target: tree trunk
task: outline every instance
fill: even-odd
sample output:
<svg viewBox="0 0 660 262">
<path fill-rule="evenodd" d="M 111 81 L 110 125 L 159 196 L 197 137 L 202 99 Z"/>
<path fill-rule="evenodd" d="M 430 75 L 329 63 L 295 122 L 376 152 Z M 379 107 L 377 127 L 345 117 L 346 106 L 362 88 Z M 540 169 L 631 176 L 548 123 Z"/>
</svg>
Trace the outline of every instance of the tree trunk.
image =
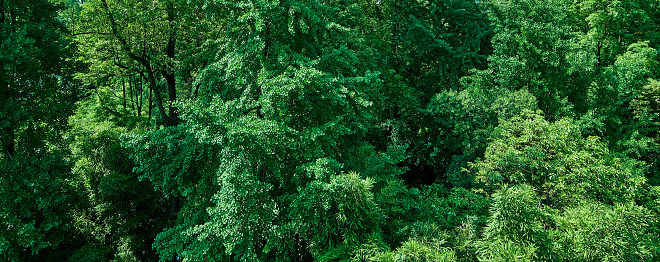
<svg viewBox="0 0 660 262">
<path fill-rule="evenodd" d="M 401 8 L 400 4 L 396 1 L 395 0 L 394 5 L 395 5 L 393 17 L 394 20 L 394 24 L 392 32 L 392 48 L 394 56 L 396 56 L 398 51 L 398 43 L 400 24 L 400 16 Z"/>
<path fill-rule="evenodd" d="M 14 156 L 15 148 L 15 131 L 13 130 L 11 120 L 7 127 L 3 128 L 0 139 L 0 144 L 2 151 L 3 157 L 8 160 Z M 9 82 L 5 82 L 4 78 L 5 71 L 0 71 L 0 106 L 5 106 L 11 97 Z M 7 111 L 7 108 L 2 109 Z M 4 0 L 0 0 L 1 3 Z M 1 63 L 0 66 L 4 66 Z M 6 112 L 10 114 L 12 112 Z"/>
<path fill-rule="evenodd" d="M 122 78 L 122 98 L 123 96 L 122 102 L 123 108 L 126 109 L 127 105 L 126 106 L 127 97 L 126 99 L 126 94 L 125 79 Z M 130 87 L 130 80 L 129 82 L 129 89 Z M 128 94 L 131 95 L 132 97 L 132 94 Z"/>
<path fill-rule="evenodd" d="M 12 159 L 15 154 L 15 133 L 13 129 L 11 126 L 7 126 L 4 130 L 7 137 L 6 138 L 4 149 L 4 158 L 8 160 Z"/>
<path fill-rule="evenodd" d="M 196 99 L 198 97 L 198 93 L 200 85 L 201 84 L 197 84 L 195 87 L 193 94 L 193 99 Z"/>
<path fill-rule="evenodd" d="M 151 89 L 149 89 L 148 107 L 148 118 L 150 122 L 152 116 L 153 100 L 153 90 Z M 141 79 L 142 82 L 143 75 L 141 73 L 142 78 Z"/>
<path fill-rule="evenodd" d="M 139 76 L 135 76 L 135 80 L 134 84 L 135 88 L 136 104 L 137 116 L 141 116 L 141 112 L 143 103 L 143 85 L 142 80 Z"/>
<path fill-rule="evenodd" d="M 148 62 L 144 64 L 147 69 L 147 77 L 149 82 L 150 88 L 152 91 L 154 95 L 154 99 L 158 108 L 159 115 L 161 116 L 161 120 L 167 124 L 166 122 L 168 122 L 169 118 L 165 112 L 165 111 L 159 90 L 158 91 L 157 87 L 153 71 L 152 71 L 151 67 Z"/>
<path fill-rule="evenodd" d="M 161 72 L 167 83 L 168 98 L 170 103 L 169 108 L 170 117 L 168 123 L 169 126 L 177 126 L 178 124 L 177 108 L 174 104 L 176 100 L 176 81 L 174 73 L 174 68 L 169 60 L 165 69 Z M 170 30 L 167 45 L 165 49 L 167 56 L 170 60 L 173 60 L 175 56 L 176 41 L 175 26 L 174 20 L 175 16 L 173 3 L 170 1 L 167 6 L 167 16 Z"/>
<path fill-rule="evenodd" d="M 11 33 L 15 33 L 16 31 L 16 26 L 17 24 L 16 19 L 16 15 L 15 10 L 9 7 L 9 3 L 7 3 L 7 8 L 10 19 L 10 31 Z"/>
<path fill-rule="evenodd" d="M 597 59 L 597 64 L 596 66 L 597 68 L 601 66 L 601 51 L 603 44 L 602 40 L 597 43 L 596 55 Z"/>
<path fill-rule="evenodd" d="M 116 22 L 112 13 L 109 9 L 108 5 L 106 0 L 101 0 L 102 7 L 104 10 L 108 19 L 109 19 L 112 33 L 119 42 L 124 50 L 130 58 L 138 62 L 145 68 L 150 87 L 153 91 L 155 95 L 155 99 L 158 110 L 162 120 L 166 125 L 169 119 L 169 118 L 165 112 L 162 100 L 160 96 L 160 92 L 158 91 L 154 75 L 154 72 L 149 61 L 145 58 L 137 55 L 131 52 L 130 48 L 126 40 L 119 33 Z"/>
<path fill-rule="evenodd" d="M 264 60 L 267 60 L 269 55 L 270 43 L 270 29 L 268 20 L 266 20 L 265 25 L 265 33 L 264 56 Z"/>
<path fill-rule="evenodd" d="M 177 108 L 173 105 L 176 100 L 176 87 L 175 78 L 174 74 L 167 73 L 166 71 L 162 71 L 162 74 L 165 79 L 167 83 L 167 88 L 168 100 L 170 101 L 169 110 L 169 119 L 166 124 L 166 125 L 170 126 L 174 126 L 178 125 Z"/>
<path fill-rule="evenodd" d="M 173 220 L 177 218 L 177 214 L 179 209 L 179 196 L 174 196 L 174 195 L 169 197 L 169 210 L 168 215 L 170 220 Z"/>
<path fill-rule="evenodd" d="M 175 69 L 172 64 L 175 57 L 176 43 L 176 30 L 174 21 L 175 13 L 173 2 L 169 1 L 167 4 L 167 17 L 169 25 L 169 36 L 165 52 L 170 60 L 163 71 L 161 72 L 167 83 L 168 98 L 170 103 L 169 106 L 170 113 L 169 126 L 178 126 L 178 118 L 177 109 L 175 105 L 176 99 L 176 86 Z M 176 219 L 180 206 L 179 204 L 180 200 L 180 195 L 170 195 L 169 212 L 169 218 L 172 220 Z"/>
</svg>

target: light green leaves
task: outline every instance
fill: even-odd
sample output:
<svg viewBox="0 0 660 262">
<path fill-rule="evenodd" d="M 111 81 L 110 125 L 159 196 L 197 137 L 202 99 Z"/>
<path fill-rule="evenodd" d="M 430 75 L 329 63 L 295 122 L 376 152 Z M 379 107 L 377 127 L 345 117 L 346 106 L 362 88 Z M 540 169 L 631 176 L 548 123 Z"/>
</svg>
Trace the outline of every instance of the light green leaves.
<svg viewBox="0 0 660 262">
<path fill-rule="evenodd" d="M 554 241 L 557 245 L 557 252 L 560 259 L 574 261 L 641 261 L 650 260 L 652 256 L 647 245 L 650 237 L 655 237 L 648 234 L 649 210 L 631 203 L 619 204 L 608 206 L 595 202 L 587 202 L 576 207 L 568 209 L 560 216 L 555 216 L 556 230 L 551 233 Z"/>
<path fill-rule="evenodd" d="M 332 250 L 342 246 L 349 247 L 358 245 L 364 242 L 369 234 L 378 232 L 380 224 L 383 222 L 370 190 L 372 182 L 370 179 L 361 179 L 357 173 L 349 173 L 332 176 L 328 182 L 318 181 L 311 182 L 301 191 L 299 196 L 292 204 L 290 214 L 293 219 L 292 223 L 298 228 L 299 234 L 310 241 L 310 250 L 315 257 L 330 259 L 328 256 L 345 259 L 349 254 L 339 254 L 331 255 Z"/>
<path fill-rule="evenodd" d="M 616 158 L 610 155 L 606 147 L 595 137 L 584 139 L 576 126 L 566 119 L 551 123 L 543 120 L 541 116 L 530 112 L 523 112 L 522 117 L 516 117 L 501 124 L 496 130 L 494 137 L 487 150 L 483 160 L 471 165 L 477 173 L 476 179 L 489 191 L 498 188 L 503 184 L 528 184 L 534 187 L 549 205 L 557 207 L 568 205 L 585 198 L 612 203 L 630 200 L 632 196 L 631 192 L 638 188 L 641 181 L 629 170 Z"/>
<path fill-rule="evenodd" d="M 505 261 L 519 257 L 527 261 L 556 259 L 585 261 L 600 260 L 640 260 L 649 254 L 644 245 L 647 241 L 646 220 L 650 213 L 647 209 L 631 203 L 641 191 L 645 180 L 639 173 L 630 169 L 631 160 L 614 157 L 597 137 L 584 138 L 575 124 L 567 118 L 551 123 L 543 119 L 540 115 L 525 111 L 520 116 L 504 122 L 497 127 L 483 160 L 470 165 L 477 174 L 476 178 L 487 192 L 494 192 L 490 219 L 478 246 L 484 259 L 488 261 Z M 588 243 L 598 243 L 596 247 Z M 628 221 L 624 226 L 621 221 Z"/>
</svg>

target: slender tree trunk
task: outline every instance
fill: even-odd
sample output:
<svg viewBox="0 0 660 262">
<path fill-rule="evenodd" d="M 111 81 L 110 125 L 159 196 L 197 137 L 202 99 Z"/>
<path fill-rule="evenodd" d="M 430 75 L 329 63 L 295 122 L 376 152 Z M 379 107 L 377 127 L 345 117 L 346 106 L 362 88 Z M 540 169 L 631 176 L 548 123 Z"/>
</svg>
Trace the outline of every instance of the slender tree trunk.
<svg viewBox="0 0 660 262">
<path fill-rule="evenodd" d="M 124 109 L 128 108 L 127 107 L 126 102 L 127 101 L 126 92 L 125 80 L 122 76 L 122 98 L 123 96 L 122 103 Z M 132 96 L 132 94 L 130 94 L 130 89 L 129 91 L 129 96 Z M 130 88 L 130 79 L 129 81 L 129 90 Z"/>
<path fill-rule="evenodd" d="M 10 19 L 10 31 L 11 33 L 15 33 L 16 31 L 16 26 L 17 22 L 16 21 L 16 17 L 15 10 L 9 7 L 9 3 L 7 3 L 7 8 Z"/>
<path fill-rule="evenodd" d="M 5 159 L 10 159 L 14 156 L 15 150 L 15 132 L 12 126 L 12 121 L 9 121 L 9 125 L 4 128 L 0 138 L 5 141 L 0 141 L 0 145 L 2 145 L 2 153 Z M 3 74 L 0 71 L 0 87 L 5 90 L 0 90 L 0 102 L 3 106 L 10 98 L 10 92 L 8 83 L 4 83 L 1 78 Z"/>
<path fill-rule="evenodd" d="M 267 60 L 269 55 L 270 43 L 270 28 L 269 23 L 267 20 L 265 23 L 265 34 L 264 55 L 264 59 Z"/>
<path fill-rule="evenodd" d="M 12 120 L 6 127 L 2 129 L 3 133 L 0 133 L 0 146 L 3 148 L 0 148 L 5 159 L 10 159 L 14 156 L 15 150 L 15 132 L 12 126 Z M 0 71 L 0 105 L 5 106 L 11 97 L 9 82 L 4 81 L 6 71 Z M 0 66 L 4 66 L 2 63 Z M 7 108 L 3 109 L 7 111 Z M 5 0 L 0 0 L 1 2 Z"/>
<path fill-rule="evenodd" d="M 169 109 L 170 116 L 168 126 L 177 126 L 178 124 L 177 108 L 174 104 L 176 100 L 176 81 L 174 73 L 174 69 L 169 60 L 168 64 L 165 69 L 161 72 L 167 83 L 167 91 L 169 102 L 170 102 Z M 165 49 L 168 59 L 173 60 L 175 56 L 176 42 L 176 31 L 174 20 L 175 16 L 173 3 L 170 1 L 167 7 L 167 16 L 170 29 L 166 50 Z"/>
<path fill-rule="evenodd" d="M 168 122 L 169 117 L 167 115 L 164 108 L 160 93 L 157 87 L 153 71 L 149 63 L 146 63 L 147 73 L 147 78 L 149 82 L 150 88 L 153 92 L 154 96 L 154 99 L 158 108 L 159 115 L 161 116 L 161 120 L 164 122 Z"/>
<path fill-rule="evenodd" d="M 168 123 L 169 117 L 166 113 L 164 108 L 162 99 L 155 80 L 154 72 L 149 62 L 145 58 L 138 57 L 133 54 L 129 54 L 133 59 L 141 63 L 145 67 L 146 71 L 147 79 L 149 84 L 150 92 L 153 92 L 157 108 L 162 121 L 167 125 Z M 151 112 L 151 106 L 150 109 Z"/>
<path fill-rule="evenodd" d="M 135 90 L 137 115 L 141 117 L 141 113 L 143 102 L 143 85 L 142 80 L 139 76 L 135 76 L 135 83 L 134 81 Z"/>
<path fill-rule="evenodd" d="M 596 66 L 597 68 L 601 66 L 601 51 L 603 44 L 602 40 L 597 43 L 596 55 L 597 59 L 597 64 Z"/>
<path fill-rule="evenodd" d="M 131 102 L 131 108 L 134 112 L 135 117 L 136 116 L 139 115 L 139 108 L 137 104 L 138 103 L 137 99 L 138 94 L 136 93 L 137 87 L 137 85 L 134 80 L 132 75 L 130 76 L 129 77 L 129 81 Z"/>
<path fill-rule="evenodd" d="M 169 25 L 169 36 L 166 48 L 167 57 L 170 59 L 166 67 L 162 72 L 162 74 L 167 83 L 168 98 L 170 102 L 169 108 L 170 112 L 169 126 L 178 126 L 178 118 L 177 109 L 175 105 L 176 99 L 176 84 L 175 71 L 171 62 L 175 58 L 176 42 L 176 30 L 174 21 L 175 15 L 174 5 L 172 1 L 169 1 L 167 5 L 167 17 Z M 180 206 L 180 195 L 171 195 L 169 201 L 169 218 L 172 220 L 176 219 Z"/>
<path fill-rule="evenodd" d="M 134 114 L 135 115 L 139 115 L 139 113 L 135 111 L 139 111 L 139 109 L 137 105 L 137 94 L 135 93 L 137 88 L 137 86 L 135 82 L 133 81 L 133 77 L 131 76 L 129 76 L 129 85 L 131 104 L 131 109 L 133 110 Z"/>
<path fill-rule="evenodd" d="M 4 130 L 7 137 L 6 138 L 4 149 L 4 158 L 7 159 L 12 159 L 15 154 L 15 133 L 12 127 L 11 126 L 7 126 Z"/>
<path fill-rule="evenodd" d="M 166 73 L 168 72 L 163 71 L 162 74 L 165 79 L 167 83 L 167 88 L 168 100 L 170 101 L 169 110 L 169 119 L 167 123 L 168 126 L 174 126 L 178 125 L 177 108 L 173 105 L 176 100 L 176 87 L 175 78 L 174 74 Z"/>
<path fill-rule="evenodd" d="M 132 80 L 132 76 L 128 76 L 129 78 L 128 80 L 129 84 L 130 102 L 131 106 L 131 110 L 132 110 L 134 115 L 136 115 L 135 110 L 136 110 L 135 101 L 135 97 L 134 92 L 135 86 Z"/>
<path fill-rule="evenodd" d="M 195 87 L 195 89 L 193 93 L 193 99 L 196 99 L 198 97 L 198 93 L 200 85 L 201 84 L 197 84 Z"/>
<path fill-rule="evenodd" d="M 148 106 L 148 118 L 150 122 L 152 116 L 153 100 L 153 90 L 151 89 L 149 89 Z M 144 77 L 141 73 L 142 78 L 141 79 L 142 82 Z"/>
<path fill-rule="evenodd" d="M 180 206 L 180 198 L 178 195 L 174 196 L 174 195 L 169 197 L 169 210 L 168 215 L 169 219 L 173 220 L 176 219 Z"/>
<path fill-rule="evenodd" d="M 194 99 L 195 87 L 193 84 L 194 79 L 192 76 L 191 70 L 189 68 L 186 72 L 185 77 L 185 81 L 186 87 L 188 91 L 188 99 Z"/>
<path fill-rule="evenodd" d="M 400 20 L 399 22 L 400 16 L 400 12 L 401 7 L 399 3 L 396 1 L 394 1 L 394 6 L 395 4 L 393 18 L 394 19 L 392 35 L 392 46 L 393 54 L 395 57 L 398 51 L 398 37 L 400 25 Z"/>
</svg>

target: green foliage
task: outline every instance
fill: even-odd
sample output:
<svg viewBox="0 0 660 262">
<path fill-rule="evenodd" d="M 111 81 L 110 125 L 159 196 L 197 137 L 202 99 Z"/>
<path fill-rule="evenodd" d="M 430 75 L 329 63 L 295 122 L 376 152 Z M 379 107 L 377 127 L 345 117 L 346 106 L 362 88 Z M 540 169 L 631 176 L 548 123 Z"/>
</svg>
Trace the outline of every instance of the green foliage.
<svg viewBox="0 0 660 262">
<path fill-rule="evenodd" d="M 475 178 L 469 173 L 463 170 L 469 162 L 483 155 L 488 145 L 488 139 L 496 126 L 500 123 L 520 114 L 524 110 L 536 110 L 536 100 L 527 90 L 511 91 L 506 89 L 486 87 L 477 73 L 473 79 L 466 81 L 467 88 L 460 91 L 444 91 L 437 94 L 430 103 L 427 110 L 437 123 L 438 129 L 435 133 L 438 137 L 432 137 L 432 161 L 437 165 L 443 165 L 447 166 L 445 175 L 448 182 L 455 186 L 462 187 L 472 187 Z M 438 163 L 438 160 L 444 160 L 444 163 Z"/>
<path fill-rule="evenodd" d="M 656 157 L 658 150 L 657 146 L 660 141 L 658 121 L 659 112 L 658 111 L 658 98 L 659 86 L 658 81 L 650 78 L 648 83 L 641 88 L 639 95 L 630 102 L 630 108 L 634 110 L 635 117 L 637 121 L 634 127 L 637 132 L 637 139 L 630 143 L 625 143 L 628 152 L 635 156 L 646 161 L 649 166 L 649 173 L 647 176 L 651 185 L 658 185 L 660 182 L 660 174 L 657 163 L 658 158 Z M 639 136 L 644 134 L 644 138 Z"/>
<path fill-rule="evenodd" d="M 649 47 L 647 42 L 639 42 L 629 46 L 627 51 L 618 57 L 615 63 L 603 72 L 603 82 L 598 84 L 590 96 L 592 96 L 593 111 L 601 117 L 600 121 L 602 126 L 601 132 L 609 141 L 611 147 L 620 152 L 631 157 L 639 158 L 652 163 L 654 157 L 648 157 L 657 151 L 657 146 L 652 139 L 653 133 L 646 130 L 650 124 L 644 116 L 637 118 L 631 113 L 635 111 L 640 112 L 651 112 L 651 108 L 641 108 L 639 103 L 634 101 L 643 94 L 650 78 L 654 78 L 659 68 L 656 59 L 657 53 L 655 49 Z M 606 100 L 617 102 L 609 103 L 602 103 Z"/>
<path fill-rule="evenodd" d="M 362 259 L 357 261 L 376 261 L 399 262 L 409 261 L 412 262 L 446 262 L 457 261 L 454 252 L 447 248 L 442 246 L 444 243 L 438 240 L 431 242 L 422 241 L 413 239 L 405 242 L 398 248 L 393 251 L 379 252 L 374 254 L 369 257 L 362 257 Z"/>
<path fill-rule="evenodd" d="M 369 140 L 379 151 L 392 146 L 406 146 L 408 157 L 404 160 L 411 173 L 421 169 L 422 174 L 404 175 L 414 179 L 416 184 L 428 184 L 434 181 L 434 175 L 423 176 L 442 168 L 432 156 L 433 152 L 425 141 L 428 135 L 433 135 L 433 120 L 423 112 L 429 100 L 437 92 L 454 86 L 460 77 L 476 66 L 483 66 L 488 49 L 490 27 L 478 4 L 472 1 L 435 1 L 400 3 L 396 1 L 354 1 L 358 9 L 348 9 L 354 12 L 360 12 L 364 15 L 350 17 L 354 25 L 352 32 L 359 38 L 353 38 L 353 33 L 348 39 L 358 40 L 347 44 L 349 48 L 353 47 L 359 60 L 356 65 L 357 70 L 378 70 L 383 83 L 376 87 L 370 95 L 374 104 L 372 112 L 379 124 L 369 126 Z"/>
<path fill-rule="evenodd" d="M 406 77 L 408 85 L 423 93 L 421 98 L 425 101 L 435 93 L 455 84 L 460 77 L 466 75 L 470 69 L 484 66 L 489 47 L 485 44 L 491 36 L 491 27 L 486 16 L 477 2 L 471 1 L 458 1 L 434 0 L 432 1 L 404 4 L 395 2 L 386 4 L 392 5 L 392 29 L 394 50 L 392 56 L 393 68 Z"/>
<path fill-rule="evenodd" d="M 659 106 L 658 103 L 660 100 L 660 82 L 650 78 L 648 84 L 644 85 L 641 90 L 640 94 L 631 101 L 631 106 L 635 111 L 636 115 L 641 116 L 646 113 L 646 114 L 650 114 L 655 123 L 659 114 L 658 110 Z"/>
<path fill-rule="evenodd" d="M 71 245 L 75 247 L 78 243 L 70 233 L 72 228 L 72 220 L 70 210 L 76 207 L 73 200 L 76 195 L 65 183 L 69 175 L 68 171 L 69 165 L 62 157 L 62 152 L 42 152 L 39 157 L 28 158 L 15 156 L 13 161 L 0 161 L 0 174 L 2 178 L 0 183 L 0 246 L 2 259 L 8 261 L 39 261 L 43 258 L 48 258 L 52 261 L 66 258 L 72 251 L 60 252 L 60 248 Z"/>
<path fill-rule="evenodd" d="M 498 86 L 513 90 L 526 89 L 537 98 L 539 106 L 548 116 L 555 118 L 572 115 L 573 103 L 579 103 L 585 88 L 584 83 L 573 83 L 572 79 L 580 80 L 579 76 L 571 76 L 567 71 L 571 66 L 566 54 L 577 50 L 571 50 L 570 41 L 573 37 L 568 20 L 568 8 L 570 1 L 562 0 L 547 1 L 529 0 L 513 0 L 506 3 L 496 4 L 489 9 L 489 16 L 493 21 L 494 26 L 493 49 L 493 55 L 489 57 L 492 73 L 487 77 Z M 564 88 L 570 85 L 574 90 Z M 577 101 L 568 101 L 573 98 Z"/>
<path fill-rule="evenodd" d="M 74 50 L 65 38 L 66 30 L 56 17 L 61 6 L 45 0 L 24 1 L 2 0 L 0 4 L 0 119 L 0 215 L 0 259 L 7 261 L 63 261 L 81 244 L 72 229 L 72 219 L 70 211 L 76 208 L 76 193 L 65 183 L 70 177 L 70 163 L 65 159 L 67 152 L 66 146 L 60 138 L 66 129 L 66 118 L 71 114 L 78 88 L 71 75 L 78 64 L 67 62 Z"/>
<path fill-rule="evenodd" d="M 489 193 L 505 184 L 528 184 L 534 188 L 545 204 L 555 207 L 569 206 L 583 199 L 592 199 L 609 203 L 622 203 L 631 200 L 640 186 L 645 180 L 639 172 L 629 169 L 630 160 L 618 158 L 610 154 L 609 150 L 595 137 L 583 138 L 577 126 L 568 119 L 563 119 L 553 123 L 545 121 L 540 115 L 526 111 L 519 117 L 515 117 L 501 124 L 494 133 L 494 140 L 490 143 L 483 160 L 470 165 L 476 174 L 476 179 Z"/>
<path fill-rule="evenodd" d="M 71 75 L 77 64 L 64 62 L 72 56 L 74 45 L 67 45 L 64 36 L 66 29 L 56 19 L 57 12 L 61 7 L 48 1 L 37 0 L 28 2 L 3 0 L 4 9 L 0 10 L 3 20 L 0 24 L 0 43 L 3 47 L 3 51 L 0 55 L 0 110 L 0 129 L 2 153 L 0 160 L 10 160 L 15 156 L 36 156 L 34 148 L 44 146 L 40 138 L 30 136 L 35 133 L 42 133 L 40 137 L 56 144 L 58 132 L 66 127 L 66 118 L 71 114 L 77 91 Z M 21 140 L 22 145 L 16 140 Z"/>
<path fill-rule="evenodd" d="M 69 261 L 73 262 L 76 261 L 104 262 L 110 261 L 108 258 L 111 252 L 112 252 L 110 247 L 103 246 L 92 244 L 88 244 L 79 249 L 69 257 Z"/>
<path fill-rule="evenodd" d="M 333 141 L 342 141 L 322 131 L 326 128 L 335 129 L 331 126 L 298 132 L 275 121 L 263 120 L 255 116 L 235 116 L 231 109 L 232 103 L 221 103 L 223 110 L 217 110 L 217 105 L 192 111 L 183 110 L 195 115 L 182 114 L 184 118 L 191 121 L 189 125 L 155 131 L 144 137 L 156 142 L 169 140 L 158 138 L 158 133 L 176 131 L 187 140 L 173 139 L 169 141 L 188 141 L 186 146 L 179 149 L 168 150 L 165 144 L 154 144 L 154 151 L 143 150 L 153 147 L 141 140 L 133 139 L 130 143 L 138 153 L 133 156 L 145 165 L 164 167 L 163 172 L 174 172 L 163 176 L 161 172 L 147 173 L 156 184 L 177 185 L 188 199 L 188 203 L 193 209 L 195 205 L 207 206 L 208 217 L 183 214 L 181 226 L 170 229 L 160 236 L 157 246 L 161 254 L 176 254 L 190 260 L 219 259 L 226 254 L 242 260 L 262 260 L 268 258 L 283 258 L 289 256 L 303 256 L 312 250 L 317 257 L 345 242 L 352 245 L 370 231 L 364 232 L 360 228 L 374 229 L 373 225 L 362 225 L 361 220 L 377 214 L 374 204 L 368 205 L 360 216 L 354 216 L 356 206 L 346 207 L 350 202 L 361 203 L 371 197 L 366 182 L 361 182 L 347 188 L 357 176 L 336 176 L 343 166 L 332 158 L 322 157 Z M 205 148 L 218 154 L 214 156 L 219 162 L 193 160 L 189 166 L 185 160 L 170 166 L 156 164 L 163 159 L 185 159 L 186 149 Z M 319 197 L 324 201 L 332 201 L 329 207 L 317 206 L 317 202 L 307 202 Z M 328 234 L 316 234 L 317 228 L 326 228 Z M 314 212 L 329 212 L 324 215 L 309 217 Z M 158 155 L 150 152 L 169 152 L 174 155 Z M 181 179 L 188 182 L 168 182 L 168 179 Z M 186 172 L 179 171 L 178 166 L 187 168 Z M 297 236 L 301 241 L 287 240 Z M 209 204 L 208 194 L 214 196 Z M 194 174 L 209 176 L 189 177 Z M 343 222 L 333 225 L 338 218 Z M 353 193 L 357 199 L 349 200 Z M 145 173 L 154 169 L 143 169 Z M 378 221 L 370 218 L 367 222 Z M 194 188 L 200 191 L 189 191 Z"/>
<path fill-rule="evenodd" d="M 483 160 L 471 165 L 477 173 L 477 180 L 481 182 L 487 192 L 494 190 L 490 219 L 478 246 L 483 258 L 487 260 L 505 261 L 518 256 L 524 260 L 560 260 L 581 261 L 622 260 L 641 261 L 650 258 L 648 222 L 650 212 L 645 208 L 632 203 L 644 190 L 644 177 L 638 170 L 642 168 L 635 160 L 617 158 L 595 137 L 583 138 L 577 126 L 567 118 L 551 123 L 530 112 L 524 112 L 521 116 L 500 124 Z"/>
<path fill-rule="evenodd" d="M 611 65 L 616 60 L 618 55 L 622 54 L 628 46 L 642 39 L 657 41 L 657 37 L 654 32 L 657 25 L 657 21 L 653 16 L 657 11 L 651 1 L 641 0 L 621 1 L 582 0 L 584 1 L 574 1 L 572 6 L 574 19 L 572 23 L 574 30 L 580 32 L 583 43 L 587 41 L 597 57 L 598 63 L 603 66 Z"/>
<path fill-rule="evenodd" d="M 489 261 L 530 261 L 539 257 L 538 252 L 546 252 L 547 238 L 547 234 L 544 230 L 543 224 L 544 216 L 540 202 L 532 187 L 526 184 L 522 184 L 509 187 L 504 187 L 493 194 L 493 203 L 491 207 L 491 214 L 488 221 L 488 225 L 484 229 L 484 237 L 476 244 L 479 248 L 480 260 Z"/>
<path fill-rule="evenodd" d="M 519 261 L 523 262 L 536 261 L 538 260 L 536 255 L 537 249 L 534 245 L 522 244 L 501 240 L 497 240 L 494 242 L 489 244 L 486 248 L 485 255 L 479 260 L 482 261 L 494 262 L 515 261 Z"/>
<path fill-rule="evenodd" d="M 292 225 L 301 236 L 309 241 L 310 249 L 313 255 L 321 260 L 331 260 L 345 258 L 351 254 L 333 254 L 338 246 L 356 246 L 364 242 L 370 234 L 378 233 L 382 218 L 370 190 L 372 182 L 368 179 L 361 179 L 357 173 L 349 173 L 332 177 L 329 182 L 325 183 L 317 180 L 310 183 L 300 192 L 300 196 L 293 202 L 291 207 Z"/>
<path fill-rule="evenodd" d="M 647 261 L 652 260 L 651 250 L 647 244 L 651 235 L 648 235 L 649 212 L 644 208 L 630 203 L 608 206 L 598 203 L 591 202 L 582 204 L 576 207 L 567 209 L 562 215 L 555 217 L 556 228 L 551 233 L 559 259 L 566 261 Z"/>
<path fill-rule="evenodd" d="M 379 233 L 379 211 L 372 200 L 371 181 L 381 183 L 401 172 L 394 165 L 402 156 L 402 150 L 394 147 L 388 152 L 378 152 L 362 139 L 371 121 L 369 96 L 380 82 L 376 73 L 353 71 L 357 52 L 349 48 L 352 32 L 345 17 L 353 7 L 311 2 L 258 2 L 218 1 L 207 5 L 208 15 L 224 17 L 231 21 L 225 29 L 226 38 L 217 54 L 218 59 L 208 66 L 199 82 L 207 88 L 201 102 L 179 104 L 183 124 L 128 137 L 124 144 L 133 151 L 132 157 L 138 164 L 135 170 L 165 193 L 184 197 L 176 226 L 161 233 L 154 245 L 164 260 L 177 256 L 186 261 L 197 261 L 234 259 L 244 261 L 282 260 L 286 258 L 331 260 L 351 257 L 352 247 L 366 241 L 367 236 Z M 379 175 L 377 179 L 364 180 L 350 171 L 360 171 L 364 177 Z M 345 44 L 326 44 L 335 40 Z M 340 38 L 345 33 L 349 35 L 348 39 Z M 277 23 L 278 19 L 289 23 Z"/>
<path fill-rule="evenodd" d="M 482 227 L 473 222 L 474 221 L 467 220 L 459 226 L 455 227 L 451 233 L 451 238 L 447 241 L 452 244 L 458 260 L 461 261 L 477 261 L 478 259 L 477 245 L 476 244 L 478 240 L 478 230 Z"/>
<path fill-rule="evenodd" d="M 185 132 L 188 126 L 184 125 L 179 127 L 171 127 L 155 130 L 147 134 L 135 134 L 126 137 L 126 145 L 134 150 L 131 157 L 137 165 L 134 169 L 140 176 L 141 180 L 149 179 L 154 183 L 155 189 L 163 191 L 167 195 L 183 195 L 194 194 L 195 186 L 200 181 L 205 181 L 209 179 L 206 175 L 218 166 L 212 163 L 216 152 L 202 144 L 197 143 L 197 139 Z"/>
<path fill-rule="evenodd" d="M 415 188 L 409 188 L 400 181 L 392 181 L 376 195 L 376 200 L 386 219 L 382 226 L 383 234 L 381 245 L 375 245 L 371 243 L 360 249 L 356 257 L 369 257 L 381 252 L 379 259 L 389 255 L 392 260 L 400 246 L 410 241 L 423 245 L 441 245 L 443 250 L 451 250 L 457 261 L 476 261 L 476 250 L 475 243 L 478 237 L 477 230 L 484 226 L 489 213 L 490 199 L 465 189 L 456 187 L 449 190 L 438 184 L 422 187 L 422 190 Z M 382 246 L 387 244 L 391 249 Z"/>
<path fill-rule="evenodd" d="M 119 105 L 106 105 L 94 96 L 80 102 L 76 114 L 69 119 L 71 128 L 67 134 L 71 151 L 70 159 L 74 163 L 72 176 L 68 181 L 79 194 L 79 206 L 72 212 L 77 230 L 85 237 L 88 244 L 71 257 L 89 261 L 112 258 L 122 261 L 134 261 L 155 260 L 155 253 L 150 251 L 154 237 L 166 224 L 166 213 L 161 207 L 162 195 L 153 191 L 151 183 L 145 181 L 140 182 L 136 173 L 132 173 L 133 165 L 129 159 L 129 153 L 121 145 L 120 137 L 136 129 L 136 124 L 144 123 L 144 119 L 136 118 Z"/>
</svg>

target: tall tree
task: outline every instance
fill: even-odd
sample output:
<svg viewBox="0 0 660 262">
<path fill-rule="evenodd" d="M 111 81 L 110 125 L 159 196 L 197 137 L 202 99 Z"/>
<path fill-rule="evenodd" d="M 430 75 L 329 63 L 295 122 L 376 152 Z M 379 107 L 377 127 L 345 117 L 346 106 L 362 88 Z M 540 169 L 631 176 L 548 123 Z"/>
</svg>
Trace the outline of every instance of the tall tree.
<svg viewBox="0 0 660 262">
<path fill-rule="evenodd" d="M 370 99 L 379 83 L 378 74 L 360 70 L 355 66 L 360 63 L 360 32 L 351 27 L 351 22 L 360 19 L 359 5 L 353 1 L 328 2 L 314 1 L 219 1 L 207 3 L 208 16 L 225 22 L 224 36 L 214 62 L 207 67 L 200 80 L 206 91 L 203 101 L 182 105 L 182 119 L 185 123 L 176 128 L 168 128 L 132 137 L 126 145 L 133 150 L 140 173 L 152 180 L 158 189 L 186 196 L 177 225 L 159 235 L 156 245 L 164 260 L 175 256 L 192 261 L 234 259 L 243 261 L 264 260 L 278 261 L 283 260 L 339 259 L 350 257 L 353 246 L 366 242 L 369 235 L 377 235 L 382 219 L 373 198 L 372 188 L 382 187 L 386 180 L 393 179 L 401 172 L 394 164 L 401 160 L 403 151 L 394 147 L 386 152 L 378 152 L 365 141 L 366 131 L 372 120 Z M 324 233 L 318 234 L 318 228 L 324 228 Z"/>
</svg>

